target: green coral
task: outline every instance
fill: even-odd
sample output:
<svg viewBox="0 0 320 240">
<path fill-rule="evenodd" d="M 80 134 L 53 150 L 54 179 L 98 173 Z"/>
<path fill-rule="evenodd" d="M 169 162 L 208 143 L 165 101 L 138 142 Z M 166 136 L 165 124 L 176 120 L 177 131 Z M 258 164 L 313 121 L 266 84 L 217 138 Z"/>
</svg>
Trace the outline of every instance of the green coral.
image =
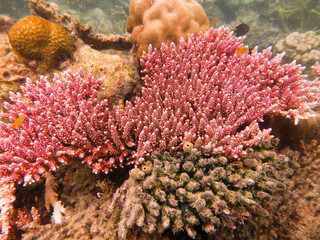
<svg viewBox="0 0 320 240">
<path fill-rule="evenodd" d="M 284 184 L 277 180 L 277 174 L 285 169 L 287 164 L 287 158 L 282 155 L 277 155 L 269 144 L 262 144 L 255 149 L 251 149 L 250 153 L 238 164 L 222 156 L 212 156 L 208 157 L 202 156 L 195 148 L 190 152 L 181 153 L 180 157 L 173 157 L 168 153 L 154 155 L 151 160 L 153 167 L 151 174 L 146 174 L 142 171 L 134 178 L 127 180 L 122 187 L 117 190 L 109 211 L 113 211 L 117 208 L 122 207 L 118 230 L 119 236 L 123 238 L 127 235 L 128 230 L 136 225 L 141 227 L 143 231 L 151 233 L 157 231 L 161 233 L 170 227 L 174 234 L 185 230 L 190 237 L 195 238 L 199 229 L 209 234 L 215 233 L 218 227 L 225 227 L 233 229 L 239 224 L 243 224 L 246 219 L 253 215 L 261 217 L 269 217 L 269 213 L 262 205 L 266 200 L 270 204 L 277 204 L 278 200 L 271 194 L 284 188 Z"/>
</svg>

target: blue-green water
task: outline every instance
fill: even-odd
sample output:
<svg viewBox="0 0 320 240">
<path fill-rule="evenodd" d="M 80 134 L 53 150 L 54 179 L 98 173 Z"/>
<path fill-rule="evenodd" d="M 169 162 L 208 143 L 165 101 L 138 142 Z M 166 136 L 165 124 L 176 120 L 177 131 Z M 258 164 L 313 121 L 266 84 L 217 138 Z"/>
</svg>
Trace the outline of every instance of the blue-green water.
<svg viewBox="0 0 320 240">
<path fill-rule="evenodd" d="M 316 0 L 229 0 L 197 0 L 203 7 L 210 21 L 214 26 L 225 25 L 232 27 L 236 26 L 242 22 L 249 24 L 251 28 L 248 37 L 261 34 L 262 31 L 266 36 L 262 38 L 252 40 L 255 44 L 265 46 L 269 45 L 284 34 L 294 31 L 304 32 L 309 30 L 320 31 L 320 2 Z M 56 0 L 52 1 L 60 7 L 61 12 L 68 13 L 77 18 L 84 23 L 90 23 L 99 31 L 106 33 L 125 33 L 125 22 L 128 15 L 128 10 L 129 0 L 122 0 L 118 1 L 112 0 Z M 8 15 L 16 20 L 24 16 L 29 15 L 28 4 L 27 0 L 1 0 L 0 5 L 0 14 Z M 272 33 L 270 37 L 268 31 Z"/>
</svg>

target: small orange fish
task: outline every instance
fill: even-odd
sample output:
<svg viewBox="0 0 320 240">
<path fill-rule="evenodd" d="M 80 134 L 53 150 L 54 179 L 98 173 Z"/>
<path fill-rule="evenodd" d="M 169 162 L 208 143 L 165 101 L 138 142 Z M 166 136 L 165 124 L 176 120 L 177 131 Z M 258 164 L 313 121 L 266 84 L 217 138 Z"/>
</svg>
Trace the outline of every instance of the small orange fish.
<svg viewBox="0 0 320 240">
<path fill-rule="evenodd" d="M 151 161 L 147 161 L 142 167 L 141 170 L 146 174 L 150 174 L 152 170 L 152 162 Z"/>
<path fill-rule="evenodd" d="M 18 116 L 20 117 L 16 118 L 12 125 L 14 129 L 15 128 L 17 127 L 24 121 L 25 117 L 23 116 Z"/>
<path fill-rule="evenodd" d="M 247 52 L 248 52 L 249 48 L 247 46 L 243 46 L 245 47 L 242 47 L 234 52 L 237 54 L 243 54 Z"/>
</svg>

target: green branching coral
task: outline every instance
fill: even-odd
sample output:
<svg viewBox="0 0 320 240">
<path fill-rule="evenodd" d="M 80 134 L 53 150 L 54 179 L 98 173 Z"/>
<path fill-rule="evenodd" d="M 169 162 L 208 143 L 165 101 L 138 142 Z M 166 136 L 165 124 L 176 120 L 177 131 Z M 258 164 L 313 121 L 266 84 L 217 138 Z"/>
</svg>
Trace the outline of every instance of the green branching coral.
<svg viewBox="0 0 320 240">
<path fill-rule="evenodd" d="M 268 218 L 270 214 L 268 210 L 273 204 L 274 208 L 280 201 L 272 195 L 276 192 L 284 190 L 285 186 L 281 181 L 281 174 L 287 167 L 287 158 L 282 155 L 277 155 L 269 143 L 264 143 L 255 149 L 251 149 L 250 153 L 241 161 L 232 161 L 222 156 L 203 157 L 195 148 L 188 152 L 183 152 L 179 157 L 173 157 L 166 153 L 162 155 L 155 154 L 152 159 L 152 171 L 145 171 L 144 166 L 118 189 L 109 210 L 114 213 L 120 211 L 118 227 L 118 234 L 120 238 L 125 238 L 129 229 L 135 226 L 141 227 L 144 232 L 152 233 L 156 231 L 161 233 L 170 228 L 174 234 L 185 230 L 190 237 L 195 238 L 199 231 L 203 231 L 209 234 L 215 233 L 219 227 L 234 229 L 252 216 L 263 218 Z"/>
</svg>

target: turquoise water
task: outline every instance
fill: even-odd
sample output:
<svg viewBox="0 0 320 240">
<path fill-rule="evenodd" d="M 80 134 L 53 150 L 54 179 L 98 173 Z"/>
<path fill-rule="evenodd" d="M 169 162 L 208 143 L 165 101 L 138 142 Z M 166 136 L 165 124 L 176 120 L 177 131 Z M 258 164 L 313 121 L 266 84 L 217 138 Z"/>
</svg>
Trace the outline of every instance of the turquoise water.
<svg viewBox="0 0 320 240">
<path fill-rule="evenodd" d="M 225 25 L 234 27 L 244 21 L 252 27 L 249 36 L 263 32 L 267 34 L 269 30 L 273 33 L 273 38 L 276 39 L 284 33 L 295 31 L 306 31 L 311 30 L 320 31 L 319 23 L 320 19 L 320 2 L 317 0 L 227 0 L 197 0 L 203 7 L 209 19 L 214 26 Z M 82 1 L 78 0 L 56 0 L 50 1 L 58 4 L 62 12 L 70 14 L 85 23 L 91 23 L 99 30 L 104 30 L 104 33 L 125 33 L 125 22 L 128 15 L 128 10 L 129 0 L 86 0 Z M 25 0 L 2 0 L 0 3 L 0 14 L 8 15 L 13 18 L 18 19 L 29 14 L 28 7 L 28 2 Z M 265 38 L 253 42 L 263 46 L 273 41 Z M 110 26 L 100 26 L 98 25 L 112 25 Z"/>
</svg>

